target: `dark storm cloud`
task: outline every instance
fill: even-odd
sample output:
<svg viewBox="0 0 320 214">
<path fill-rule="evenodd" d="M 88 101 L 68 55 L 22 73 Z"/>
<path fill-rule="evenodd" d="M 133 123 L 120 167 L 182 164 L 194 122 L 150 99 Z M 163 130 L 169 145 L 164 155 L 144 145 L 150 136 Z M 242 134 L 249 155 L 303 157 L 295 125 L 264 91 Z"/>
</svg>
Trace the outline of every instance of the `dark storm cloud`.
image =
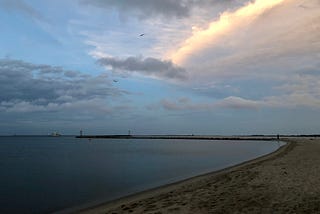
<svg viewBox="0 0 320 214">
<path fill-rule="evenodd" d="M 125 92 L 113 87 L 107 76 L 103 74 L 96 76 L 83 75 L 81 72 L 64 70 L 63 68 L 46 65 L 41 65 L 33 64 L 18 60 L 4 59 L 0 59 L 0 111 L 34 112 L 35 111 L 55 111 L 67 109 L 80 108 L 80 106 L 89 106 L 91 110 L 95 109 L 105 111 L 106 109 L 110 110 L 110 107 L 106 107 L 106 100 L 109 100 L 113 97 L 121 96 Z"/>
<path fill-rule="evenodd" d="M 171 61 L 161 60 L 154 58 L 147 58 L 143 59 L 138 57 L 129 57 L 124 59 L 120 59 L 109 57 L 98 59 L 98 63 L 105 66 L 110 66 L 114 71 L 125 72 L 135 72 L 139 73 L 143 75 L 152 76 L 168 79 L 186 79 L 186 72 L 184 68 L 174 65 Z"/>
</svg>

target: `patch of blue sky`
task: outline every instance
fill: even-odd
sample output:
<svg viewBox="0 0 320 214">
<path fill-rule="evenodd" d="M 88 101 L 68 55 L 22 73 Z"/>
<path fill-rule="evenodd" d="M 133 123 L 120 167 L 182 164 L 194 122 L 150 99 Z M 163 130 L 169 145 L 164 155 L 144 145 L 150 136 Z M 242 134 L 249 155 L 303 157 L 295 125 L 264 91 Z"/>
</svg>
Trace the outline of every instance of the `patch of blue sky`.
<svg viewBox="0 0 320 214">
<path fill-rule="evenodd" d="M 58 41 L 54 40 L 49 34 L 45 32 L 37 25 L 35 25 L 33 21 L 23 16 L 17 14 L 5 13 L 0 13 L 0 20 L 2 32 L 0 43 L 2 48 L 0 54 L 3 55 L 11 55 L 16 58 L 23 58 L 29 60 L 33 58 L 37 58 L 36 55 L 41 56 L 46 52 L 46 48 L 41 48 L 44 47 L 51 46 L 52 44 L 57 45 Z M 20 27 L 13 27 L 18 26 Z"/>
<path fill-rule="evenodd" d="M 10 57 L 27 61 L 32 63 L 41 64 L 47 64 L 59 66 L 62 66 L 66 69 L 82 71 L 88 73 L 99 73 L 103 70 L 99 66 L 95 64 L 95 60 L 87 54 L 90 48 L 89 46 L 83 43 L 83 38 L 79 35 L 73 34 L 67 31 L 68 25 L 68 17 L 59 20 L 47 21 L 35 20 L 25 15 L 11 11 L 3 11 L 0 15 L 0 20 L 2 31 L 0 43 L 1 48 L 0 53 L 0 57 Z M 52 14 L 48 12 L 44 11 L 47 17 L 57 17 L 57 14 Z M 58 13 L 58 7 L 57 7 L 54 13 Z M 47 9 L 51 7 L 43 7 Z"/>
</svg>

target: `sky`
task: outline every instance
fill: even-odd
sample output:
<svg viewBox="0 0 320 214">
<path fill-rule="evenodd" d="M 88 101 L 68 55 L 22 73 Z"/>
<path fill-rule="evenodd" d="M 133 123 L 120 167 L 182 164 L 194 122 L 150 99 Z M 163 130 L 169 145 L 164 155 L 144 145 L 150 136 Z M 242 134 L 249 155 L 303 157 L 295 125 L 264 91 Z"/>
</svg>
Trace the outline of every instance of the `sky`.
<svg viewBox="0 0 320 214">
<path fill-rule="evenodd" d="M 127 134 L 130 129 L 132 134 L 200 134 L 211 135 L 266 134 L 320 134 L 320 0 L 130 0 L 0 0 L 0 135 L 25 134 L 46 134 L 57 131 L 62 134 L 79 134 L 80 129 L 86 134 Z"/>
</svg>

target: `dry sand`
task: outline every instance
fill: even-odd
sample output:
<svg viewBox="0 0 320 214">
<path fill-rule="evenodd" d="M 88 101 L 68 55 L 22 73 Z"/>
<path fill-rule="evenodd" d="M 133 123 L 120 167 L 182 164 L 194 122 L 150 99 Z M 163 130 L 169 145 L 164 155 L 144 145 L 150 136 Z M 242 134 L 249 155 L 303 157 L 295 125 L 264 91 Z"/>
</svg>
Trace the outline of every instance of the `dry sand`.
<svg viewBox="0 0 320 214">
<path fill-rule="evenodd" d="M 170 185 L 145 192 L 81 211 L 81 213 L 161 213 L 320 213 L 320 139 L 290 139 L 288 144 L 277 151 L 271 154 L 243 164 L 213 173 L 200 176 Z"/>
</svg>

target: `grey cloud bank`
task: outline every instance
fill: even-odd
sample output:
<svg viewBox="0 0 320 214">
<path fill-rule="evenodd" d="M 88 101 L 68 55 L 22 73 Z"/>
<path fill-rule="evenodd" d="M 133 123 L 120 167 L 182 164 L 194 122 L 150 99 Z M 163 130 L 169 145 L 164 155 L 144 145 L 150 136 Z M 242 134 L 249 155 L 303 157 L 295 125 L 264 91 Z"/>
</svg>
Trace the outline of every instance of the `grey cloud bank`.
<svg viewBox="0 0 320 214">
<path fill-rule="evenodd" d="M 133 15 L 141 19 L 147 19 L 159 16 L 165 18 L 182 18 L 189 17 L 191 13 L 194 8 L 206 8 L 209 6 L 215 6 L 218 4 L 224 4 L 228 6 L 238 5 L 243 1 L 229 0 L 225 1 L 219 0 L 160 0 L 132 0 L 128 1 L 110 0 L 81 0 L 80 2 L 84 4 L 91 5 L 101 8 L 111 9 L 115 9 L 123 16 Z"/>
<path fill-rule="evenodd" d="M 146 18 L 149 16 L 162 14 L 160 15 L 166 15 L 172 17 L 183 17 L 188 15 L 189 10 L 186 4 L 181 1 L 165 0 L 161 1 L 153 0 L 133 0 L 124 2 L 116 0 L 93 0 L 95 1 L 89 0 L 82 0 L 82 3 L 86 4 L 90 4 L 99 7 L 111 8 L 115 8 L 125 13 L 129 12 L 134 14 L 142 18 Z"/>
<path fill-rule="evenodd" d="M 149 57 L 144 59 L 139 57 L 129 57 L 124 59 L 120 59 L 109 57 L 105 57 L 98 60 L 98 63 L 102 65 L 111 67 L 112 70 L 116 72 L 122 72 L 133 73 L 135 72 L 147 76 L 154 76 L 159 78 L 170 79 L 185 79 L 187 76 L 185 69 L 176 65 L 174 65 L 171 61 L 161 60 L 154 58 Z"/>
<path fill-rule="evenodd" d="M 63 68 L 46 65 L 40 65 L 28 63 L 20 60 L 4 59 L 0 59 L 0 91 L 3 91 L 0 95 L 0 112 L 46 112 L 71 111 L 76 109 L 80 112 L 90 112 L 94 113 L 101 112 L 112 112 L 112 106 L 109 101 L 126 93 L 126 92 L 113 87 L 107 76 L 103 74 L 96 76 L 85 75 L 80 72 L 64 70 Z"/>
</svg>

